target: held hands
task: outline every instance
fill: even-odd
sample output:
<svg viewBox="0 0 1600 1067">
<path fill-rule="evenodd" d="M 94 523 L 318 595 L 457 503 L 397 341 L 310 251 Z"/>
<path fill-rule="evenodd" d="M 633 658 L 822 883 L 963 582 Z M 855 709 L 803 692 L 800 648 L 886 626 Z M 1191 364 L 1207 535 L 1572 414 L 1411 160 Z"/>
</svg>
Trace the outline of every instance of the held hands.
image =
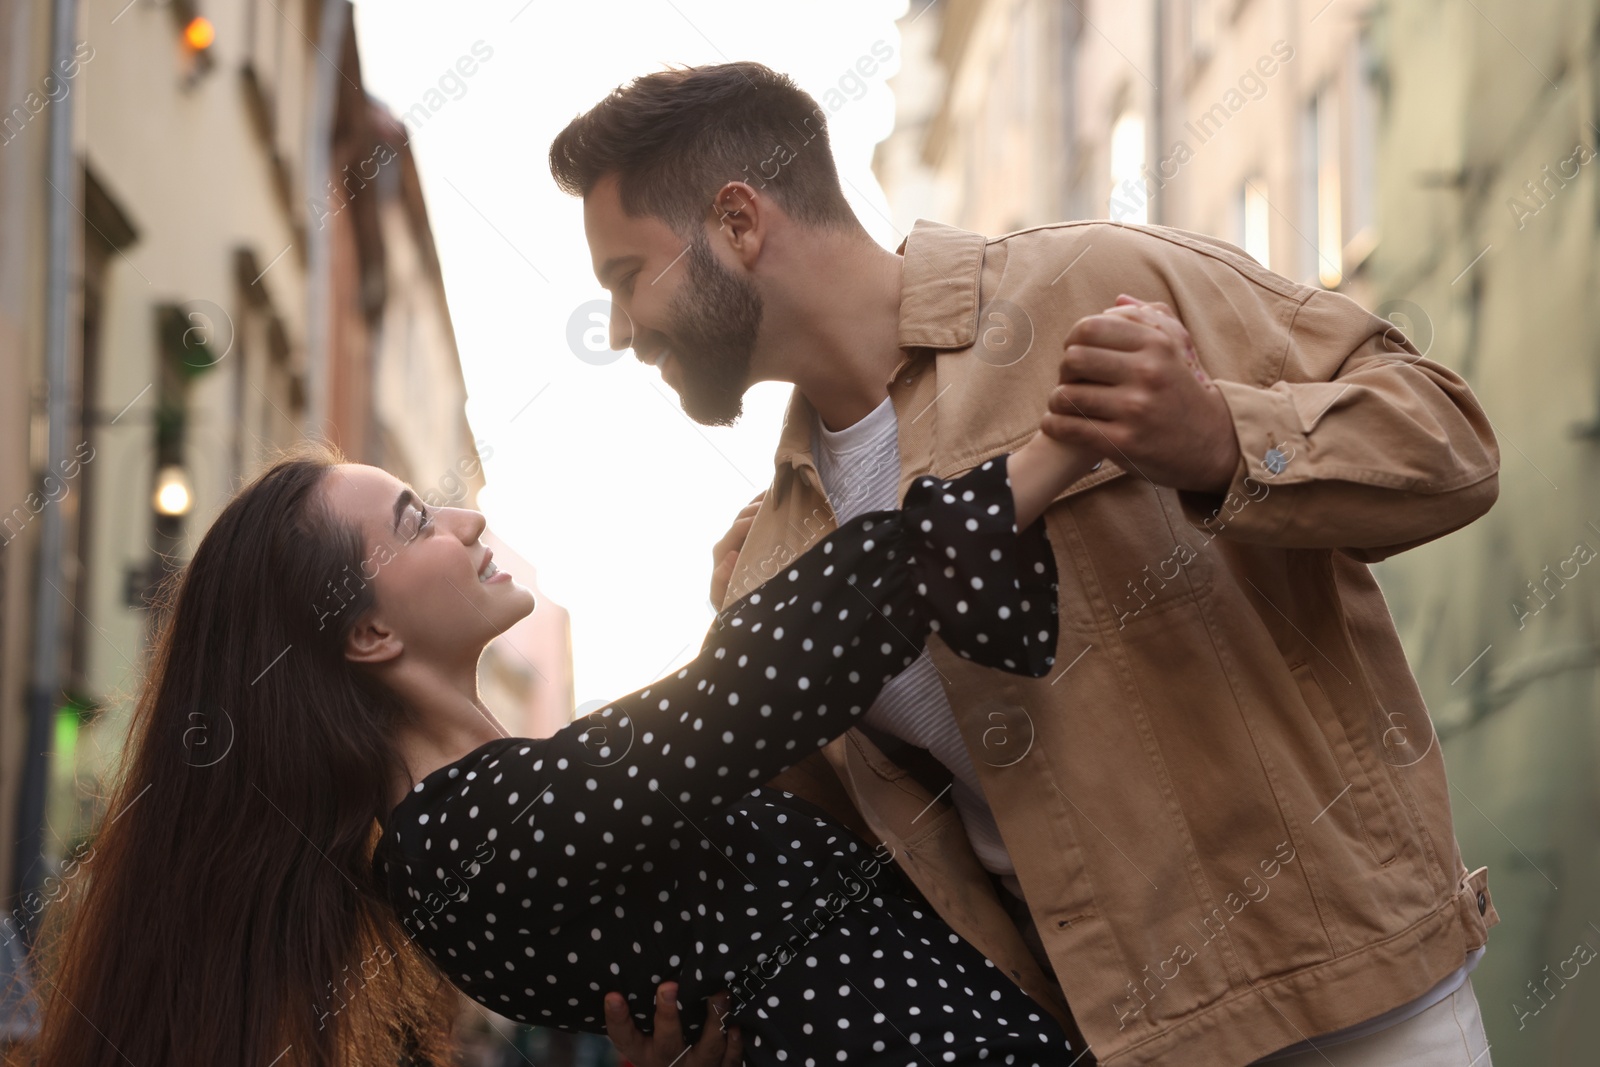
<svg viewBox="0 0 1600 1067">
<path fill-rule="evenodd" d="M 1041 430 L 1057 441 L 1094 450 L 1162 486 L 1199 492 L 1226 492 L 1241 456 L 1231 416 L 1222 393 L 1199 365 L 1189 333 L 1167 305 L 1121 295 L 1113 308 L 1078 320 L 1065 338 L 1059 385 L 1051 394 Z"/>
<path fill-rule="evenodd" d="M 709 1013 L 699 1041 L 691 1048 L 686 1047 L 681 1030 L 676 999 L 678 983 L 668 981 L 658 985 L 652 1034 L 647 1035 L 638 1030 L 629 1013 L 626 1000 L 619 992 L 608 993 L 603 1000 L 607 1034 L 621 1056 L 635 1067 L 741 1067 L 743 1050 L 741 1033 L 735 1024 L 723 1029 L 722 1019 L 730 1009 L 728 993 L 718 993 L 709 1000 Z"/>
</svg>

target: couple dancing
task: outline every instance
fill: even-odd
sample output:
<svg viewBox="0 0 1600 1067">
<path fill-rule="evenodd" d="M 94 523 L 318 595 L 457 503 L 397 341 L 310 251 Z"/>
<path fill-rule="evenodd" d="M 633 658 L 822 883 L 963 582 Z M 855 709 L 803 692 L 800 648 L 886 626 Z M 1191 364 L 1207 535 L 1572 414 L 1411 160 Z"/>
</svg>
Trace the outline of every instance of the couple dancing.
<svg viewBox="0 0 1600 1067">
<path fill-rule="evenodd" d="M 920 222 L 895 254 L 874 245 L 844 202 L 818 106 L 781 74 L 742 62 L 640 77 L 570 123 L 550 148 L 555 180 L 581 200 L 595 271 L 615 301 L 612 341 L 658 367 L 695 420 L 728 424 L 755 380 L 795 383 L 771 484 L 714 550 L 720 613 L 688 666 L 545 739 L 509 737 L 477 695 L 476 662 L 486 643 L 533 609 L 532 596 L 493 565 L 476 512 L 429 508 L 391 474 L 316 454 L 280 461 L 225 508 L 186 568 L 162 632 L 85 886 L 47 943 L 40 1064 L 442 1064 L 454 987 L 513 1020 L 609 1034 L 637 1064 L 1488 1064 L 1470 973 L 1496 920 L 1482 869 L 1468 873 L 1453 837 L 1443 763 L 1369 563 L 1472 522 L 1496 498 L 1498 453 L 1487 420 L 1463 381 L 1346 297 L 1288 282 L 1223 242 L 1166 228 L 1073 222 L 992 238 Z M 186 731 L 224 710 L 235 732 L 227 758 L 206 766 L 185 747 Z M 776 176 L 749 183 L 744 164 L 803 141 Z M 314 609 L 354 569 L 333 619 Z"/>
</svg>

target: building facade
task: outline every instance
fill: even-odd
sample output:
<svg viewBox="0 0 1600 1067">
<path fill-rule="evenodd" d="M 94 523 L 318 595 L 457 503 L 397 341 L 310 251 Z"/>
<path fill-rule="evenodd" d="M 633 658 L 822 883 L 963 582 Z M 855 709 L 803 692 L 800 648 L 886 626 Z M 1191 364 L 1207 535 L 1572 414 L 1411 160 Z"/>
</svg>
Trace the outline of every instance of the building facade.
<svg viewBox="0 0 1600 1067">
<path fill-rule="evenodd" d="M 1600 790 L 1592 770 L 1600 751 L 1595 595 L 1588 565 L 1600 550 L 1596 441 L 1600 441 L 1600 315 L 1592 295 L 1600 289 L 1600 2 L 1479 0 L 1162 0 L 1134 5 L 1036 0 L 915 0 L 901 22 L 904 67 L 896 77 L 897 129 L 879 148 L 876 166 L 901 233 L 922 216 L 990 234 L 1082 217 L 1167 225 L 1224 238 L 1291 279 L 1342 291 L 1391 320 L 1426 354 L 1465 376 L 1492 418 L 1502 449 L 1501 500 L 1483 520 L 1375 567 L 1434 721 L 1396 727 L 1442 745 L 1454 790 L 1456 831 L 1469 866 L 1489 865 L 1501 922 L 1473 979 L 1497 1062 L 1556 1064 L 1588 1062 L 1600 1025 L 1600 985 L 1582 974 L 1600 948 Z"/>
<path fill-rule="evenodd" d="M 366 93 L 348 0 L 222 0 L 129 5 L 122 0 L 56 0 L 55 5 L 0 0 L 0 88 L 16 106 L 0 117 L 0 545 L 0 828 L 5 980 L 49 901 L 63 863 L 88 841 L 102 815 L 100 783 L 116 768 L 151 641 L 150 597 L 158 581 L 185 562 L 230 495 L 287 450 L 310 438 L 336 445 L 350 461 L 380 465 L 411 484 L 430 505 L 474 507 L 488 453 L 466 419 L 467 394 L 418 168 L 405 126 Z M 570 640 L 565 611 L 542 598 L 537 617 L 496 641 L 487 657 L 485 693 L 512 730 L 554 730 L 572 717 Z M 52 406 L 51 352 L 58 350 L 67 385 Z M 49 170 L 53 132 L 65 131 L 64 169 Z M 51 199 L 70 226 L 60 241 L 48 231 Z M 58 262 L 71 285 L 52 304 L 51 271 Z M 0 1023 L 26 1031 L 27 1020 L 4 1011 Z M 60 563 L 41 570 L 54 543 Z M 52 323 L 65 341 L 51 349 Z"/>
</svg>

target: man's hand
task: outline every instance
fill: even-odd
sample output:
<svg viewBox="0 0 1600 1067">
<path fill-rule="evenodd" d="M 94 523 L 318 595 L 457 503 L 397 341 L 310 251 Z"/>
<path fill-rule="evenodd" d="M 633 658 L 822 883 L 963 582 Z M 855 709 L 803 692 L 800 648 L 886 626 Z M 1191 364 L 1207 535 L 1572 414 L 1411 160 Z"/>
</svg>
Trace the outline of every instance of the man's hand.
<svg viewBox="0 0 1600 1067">
<path fill-rule="evenodd" d="M 721 608 L 741 549 L 751 529 L 755 515 L 766 494 L 764 489 L 743 508 L 728 531 L 713 547 L 714 569 L 711 581 L 710 598 L 714 610 Z"/>
<path fill-rule="evenodd" d="M 736 1024 L 723 1029 L 722 1019 L 727 1014 L 729 1003 L 728 993 L 719 993 L 708 1000 L 710 1011 L 700 1039 L 693 1048 L 686 1048 L 681 1030 L 676 999 L 679 985 L 669 981 L 658 985 L 652 1034 L 643 1034 L 634 1023 L 628 1011 L 626 999 L 619 993 L 609 993 L 603 998 L 607 1034 L 621 1056 L 635 1067 L 740 1067 L 742 1063 L 742 1038 Z"/>
<path fill-rule="evenodd" d="M 1162 486 L 1199 492 L 1225 493 L 1235 472 L 1240 454 L 1231 416 L 1222 393 L 1201 369 L 1188 333 L 1168 306 L 1121 295 L 1108 311 L 1080 319 L 1066 335 L 1059 385 L 1051 394 L 1042 430 L 1054 439 L 1097 451 Z"/>
</svg>

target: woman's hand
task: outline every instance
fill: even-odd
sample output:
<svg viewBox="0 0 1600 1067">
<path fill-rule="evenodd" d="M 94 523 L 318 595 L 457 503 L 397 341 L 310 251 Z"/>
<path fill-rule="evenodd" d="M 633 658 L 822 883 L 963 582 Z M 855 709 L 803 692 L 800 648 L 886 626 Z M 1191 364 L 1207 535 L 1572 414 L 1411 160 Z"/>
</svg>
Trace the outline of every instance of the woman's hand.
<svg viewBox="0 0 1600 1067">
<path fill-rule="evenodd" d="M 726 597 L 730 581 L 741 549 L 752 527 L 754 518 L 766 494 L 764 490 L 755 496 L 739 513 L 730 529 L 713 547 L 714 569 L 711 581 L 710 596 L 713 610 L 720 610 Z"/>
<path fill-rule="evenodd" d="M 1165 303 L 1143 301 L 1123 293 L 1107 311 L 1080 319 L 1066 335 L 1059 384 L 1051 395 L 1043 430 L 1057 440 L 1097 449 L 1158 485 L 1204 493 L 1224 493 L 1234 477 L 1241 456 L 1235 428 L 1224 394 L 1201 368 L 1190 334 Z"/>
<path fill-rule="evenodd" d="M 679 985 L 671 981 L 659 984 L 656 996 L 653 1032 L 647 1036 L 639 1030 L 630 1016 L 625 997 L 615 992 L 605 995 L 604 1008 L 607 1035 L 624 1059 L 635 1067 L 740 1067 L 742 1063 L 742 1039 L 737 1024 L 724 1027 L 722 1020 L 729 1010 L 728 993 L 718 993 L 709 1000 L 710 1013 L 700 1039 L 693 1048 L 686 1048 L 680 1024 L 676 998 Z"/>
<path fill-rule="evenodd" d="M 1055 440 L 1040 431 L 1008 457 L 1007 474 L 1011 485 L 1018 532 L 1027 529 L 1064 490 L 1099 465 L 1100 457 L 1085 447 Z"/>
</svg>

